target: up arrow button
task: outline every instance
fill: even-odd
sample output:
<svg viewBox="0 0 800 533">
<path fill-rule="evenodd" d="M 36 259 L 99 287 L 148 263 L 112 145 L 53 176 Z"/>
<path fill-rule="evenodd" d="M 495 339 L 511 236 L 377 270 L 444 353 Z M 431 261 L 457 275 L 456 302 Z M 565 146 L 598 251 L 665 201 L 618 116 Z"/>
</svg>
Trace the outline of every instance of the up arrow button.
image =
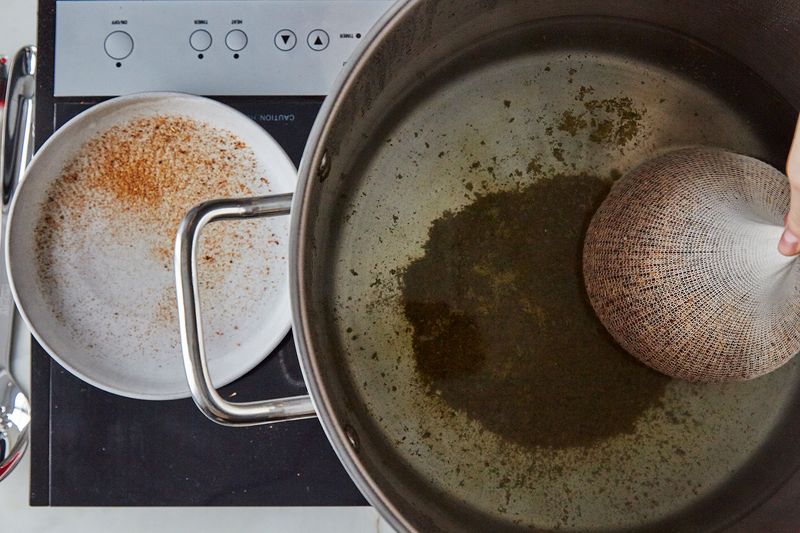
<svg viewBox="0 0 800 533">
<path fill-rule="evenodd" d="M 321 29 L 315 29 L 309 33 L 307 39 L 307 43 L 310 48 L 315 51 L 321 51 L 327 48 L 329 44 L 330 40 L 328 33 Z"/>
<path fill-rule="evenodd" d="M 274 39 L 274 43 L 277 48 L 282 51 L 287 51 L 291 50 L 295 47 L 297 42 L 297 38 L 294 32 L 288 29 L 282 29 L 276 33 Z"/>
</svg>

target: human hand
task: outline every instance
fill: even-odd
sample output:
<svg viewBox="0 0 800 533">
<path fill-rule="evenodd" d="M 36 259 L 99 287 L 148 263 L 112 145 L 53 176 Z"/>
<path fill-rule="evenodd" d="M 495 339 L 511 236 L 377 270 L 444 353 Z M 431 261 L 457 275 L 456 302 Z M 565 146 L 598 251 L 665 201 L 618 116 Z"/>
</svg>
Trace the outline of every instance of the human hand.
<svg viewBox="0 0 800 533">
<path fill-rule="evenodd" d="M 789 178 L 790 188 L 790 208 L 789 212 L 785 218 L 785 228 L 780 240 L 778 247 L 781 254 L 788 256 L 792 256 L 800 254 L 800 120 L 798 120 L 798 124 L 795 131 L 794 137 L 787 161 L 787 174 Z"/>
</svg>

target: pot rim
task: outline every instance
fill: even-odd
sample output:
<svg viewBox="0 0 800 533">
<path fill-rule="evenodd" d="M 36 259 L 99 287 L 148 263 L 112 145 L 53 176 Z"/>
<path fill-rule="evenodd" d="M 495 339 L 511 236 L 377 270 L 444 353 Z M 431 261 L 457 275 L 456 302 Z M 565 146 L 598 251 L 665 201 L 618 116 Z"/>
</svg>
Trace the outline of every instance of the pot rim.
<svg viewBox="0 0 800 533">
<path fill-rule="evenodd" d="M 315 177 L 326 150 L 325 144 L 335 118 L 342 105 L 342 95 L 348 93 L 387 35 L 411 13 L 421 0 L 399 0 L 376 22 L 339 75 L 321 108 L 312 128 L 299 168 L 297 186 L 291 207 L 289 254 L 289 277 L 293 330 L 293 334 L 302 374 L 322 427 L 338 458 L 357 487 L 368 501 L 395 530 L 402 531 L 413 531 L 414 527 L 405 519 L 368 472 L 359 457 L 357 450 L 346 435 L 343 421 L 333 409 L 325 385 L 321 380 L 316 356 L 306 340 L 310 327 L 310 321 L 301 273 L 304 269 L 308 259 L 303 256 L 301 243 L 305 242 L 310 225 L 307 220 L 308 214 L 305 209 L 309 204 L 309 185 Z"/>
</svg>

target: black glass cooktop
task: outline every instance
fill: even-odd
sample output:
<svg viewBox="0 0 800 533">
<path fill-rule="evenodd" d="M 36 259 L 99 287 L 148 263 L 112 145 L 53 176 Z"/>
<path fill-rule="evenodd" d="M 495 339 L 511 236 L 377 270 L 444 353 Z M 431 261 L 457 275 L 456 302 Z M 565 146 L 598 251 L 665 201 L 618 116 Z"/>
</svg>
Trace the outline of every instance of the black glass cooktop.
<svg viewBox="0 0 800 533">
<path fill-rule="evenodd" d="M 32 351 L 32 455 L 30 500 L 32 505 L 72 506 L 211 505 L 272 505 L 276 506 L 319 505 L 366 505 L 364 500 L 340 464 L 316 419 L 247 428 L 222 427 L 203 417 L 190 399 L 158 402 L 129 399 L 109 394 L 77 379 L 50 358 L 34 340 Z M 314 97 L 238 98 L 219 99 L 251 116 L 280 143 L 297 166 L 322 98 Z M 291 334 L 261 365 L 221 391 L 226 397 L 235 392 L 237 400 L 246 401 L 306 393 Z M 37 103 L 37 145 L 41 145 L 50 131 L 98 101 L 49 97 Z M 46 77 L 39 80 L 39 89 L 48 82 Z"/>
</svg>

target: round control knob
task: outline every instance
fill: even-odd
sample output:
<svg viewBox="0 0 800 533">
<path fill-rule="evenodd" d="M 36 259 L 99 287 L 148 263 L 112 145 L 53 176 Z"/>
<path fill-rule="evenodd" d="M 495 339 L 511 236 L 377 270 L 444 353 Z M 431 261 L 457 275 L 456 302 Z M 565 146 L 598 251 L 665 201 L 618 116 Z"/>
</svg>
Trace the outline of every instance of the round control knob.
<svg viewBox="0 0 800 533">
<path fill-rule="evenodd" d="M 235 51 L 239 51 L 245 48 L 248 41 L 247 36 L 245 32 L 237 29 L 238 30 L 232 30 L 227 34 L 225 39 L 226 45 L 230 50 Z"/>
<path fill-rule="evenodd" d="M 132 37 L 127 33 L 123 31 L 115 31 L 107 35 L 104 44 L 105 52 L 113 59 L 119 60 L 127 58 L 132 53 L 134 45 Z"/>
<path fill-rule="evenodd" d="M 194 50 L 202 52 L 206 50 L 211 47 L 212 41 L 212 36 L 208 31 L 200 29 L 193 32 L 190 36 L 190 45 Z"/>
</svg>

